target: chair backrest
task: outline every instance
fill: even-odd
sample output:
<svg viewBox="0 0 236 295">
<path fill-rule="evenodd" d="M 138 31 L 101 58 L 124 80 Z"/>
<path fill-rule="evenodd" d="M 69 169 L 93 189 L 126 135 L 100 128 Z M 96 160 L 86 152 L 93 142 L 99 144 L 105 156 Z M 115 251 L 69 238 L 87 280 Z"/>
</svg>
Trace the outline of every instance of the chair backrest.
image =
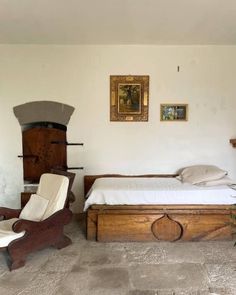
<svg viewBox="0 0 236 295">
<path fill-rule="evenodd" d="M 39 184 L 37 192 L 37 194 L 46 199 L 49 201 L 47 208 L 43 216 L 43 220 L 47 218 L 56 212 L 64 208 L 67 197 L 68 188 L 69 184 L 69 179 L 65 176 L 55 174 L 47 173 L 46 173 L 41 175 Z"/>
<path fill-rule="evenodd" d="M 59 169 L 54 169 L 54 168 L 50 170 L 50 173 L 54 174 L 63 175 L 69 178 L 69 184 L 67 196 L 67 201 L 69 205 L 69 202 L 73 202 L 75 200 L 72 197 L 73 192 L 71 191 L 72 187 L 76 174 L 74 173 Z"/>
</svg>

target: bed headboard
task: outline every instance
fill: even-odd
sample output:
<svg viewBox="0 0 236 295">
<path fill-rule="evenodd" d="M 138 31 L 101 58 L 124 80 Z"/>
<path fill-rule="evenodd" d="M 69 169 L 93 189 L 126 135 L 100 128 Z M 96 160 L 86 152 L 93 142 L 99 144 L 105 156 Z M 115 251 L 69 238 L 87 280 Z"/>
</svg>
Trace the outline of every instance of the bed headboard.
<svg viewBox="0 0 236 295">
<path fill-rule="evenodd" d="M 151 178 L 158 177 L 164 177 L 162 178 L 169 177 L 175 177 L 179 175 L 177 174 L 155 174 L 137 175 L 130 175 L 112 174 L 103 174 L 99 175 L 85 175 L 84 178 L 84 195 L 85 197 L 92 186 L 96 179 L 100 178 L 115 177 L 153 177 Z"/>
</svg>

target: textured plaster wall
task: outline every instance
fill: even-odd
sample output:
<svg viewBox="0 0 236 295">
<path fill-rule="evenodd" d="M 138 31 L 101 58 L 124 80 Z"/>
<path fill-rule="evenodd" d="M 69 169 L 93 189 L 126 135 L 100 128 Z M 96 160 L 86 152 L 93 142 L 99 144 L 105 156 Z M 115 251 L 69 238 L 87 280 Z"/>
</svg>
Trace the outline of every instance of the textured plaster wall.
<svg viewBox="0 0 236 295">
<path fill-rule="evenodd" d="M 142 173 L 171 173 L 183 166 L 200 163 L 215 164 L 229 171 L 230 176 L 236 179 L 236 150 L 230 146 L 229 139 L 236 137 L 236 89 L 235 85 L 236 69 L 236 47 L 231 46 L 71 46 L 4 45 L 0 47 L 0 130 L 1 134 L 0 149 L 0 205 L 19 206 L 19 196 L 23 186 L 22 160 L 16 157 L 22 153 L 20 125 L 13 113 L 13 107 L 30 101 L 45 100 L 55 101 L 71 105 L 76 108 L 68 125 L 68 142 L 84 142 L 84 147 L 68 146 L 68 166 L 85 166 L 84 171 L 77 171 L 76 182 L 73 189 L 77 197 L 77 201 L 73 206 L 75 212 L 82 209 L 82 178 L 84 174 L 113 173 L 137 174 Z M 149 122 L 139 123 L 109 122 L 109 75 L 121 75 L 123 74 L 150 75 Z M 189 103 L 189 122 L 160 122 L 160 103 L 177 103 Z M 180 71 L 176 71 L 179 65 Z"/>
</svg>

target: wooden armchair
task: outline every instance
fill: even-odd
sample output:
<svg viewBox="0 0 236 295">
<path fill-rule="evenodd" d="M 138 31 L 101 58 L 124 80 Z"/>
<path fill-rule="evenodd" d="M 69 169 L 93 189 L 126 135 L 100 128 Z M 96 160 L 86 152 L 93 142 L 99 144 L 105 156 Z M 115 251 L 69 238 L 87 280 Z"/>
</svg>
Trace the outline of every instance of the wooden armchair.
<svg viewBox="0 0 236 295">
<path fill-rule="evenodd" d="M 66 176 L 49 173 L 41 175 L 39 186 L 36 194 L 31 195 L 30 199 L 26 205 L 22 210 L 5 208 L 0 208 L 0 216 L 4 217 L 0 222 L 0 248 L 4 248 L 7 250 L 10 257 L 10 263 L 9 268 L 12 270 L 24 266 L 27 255 L 30 253 L 48 246 L 53 246 L 59 249 L 63 248 L 71 244 L 71 239 L 64 235 L 63 231 L 64 225 L 68 224 L 72 217 L 72 212 L 66 207 L 68 194 L 69 180 Z"/>
</svg>

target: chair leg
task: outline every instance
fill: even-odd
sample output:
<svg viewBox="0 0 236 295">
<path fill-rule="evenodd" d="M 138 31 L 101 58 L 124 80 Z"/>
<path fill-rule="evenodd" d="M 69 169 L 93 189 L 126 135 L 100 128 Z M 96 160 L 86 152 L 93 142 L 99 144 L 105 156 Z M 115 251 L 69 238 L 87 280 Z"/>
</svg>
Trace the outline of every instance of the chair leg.
<svg viewBox="0 0 236 295">
<path fill-rule="evenodd" d="M 16 259 L 15 261 L 13 258 L 9 266 L 10 271 L 23 267 L 25 264 L 25 260 L 20 259 Z"/>
<path fill-rule="evenodd" d="M 72 245 L 72 243 L 71 239 L 63 234 L 59 240 L 54 245 L 55 248 L 60 249 L 64 248 L 70 245 L 71 243 Z"/>
<path fill-rule="evenodd" d="M 26 261 L 26 256 L 27 256 L 25 252 L 23 251 L 18 251 L 20 250 L 16 248 L 15 245 L 10 245 L 7 250 L 8 250 L 8 253 L 10 260 L 8 264 L 9 264 L 9 268 L 10 270 L 14 270 L 24 266 Z"/>
</svg>

